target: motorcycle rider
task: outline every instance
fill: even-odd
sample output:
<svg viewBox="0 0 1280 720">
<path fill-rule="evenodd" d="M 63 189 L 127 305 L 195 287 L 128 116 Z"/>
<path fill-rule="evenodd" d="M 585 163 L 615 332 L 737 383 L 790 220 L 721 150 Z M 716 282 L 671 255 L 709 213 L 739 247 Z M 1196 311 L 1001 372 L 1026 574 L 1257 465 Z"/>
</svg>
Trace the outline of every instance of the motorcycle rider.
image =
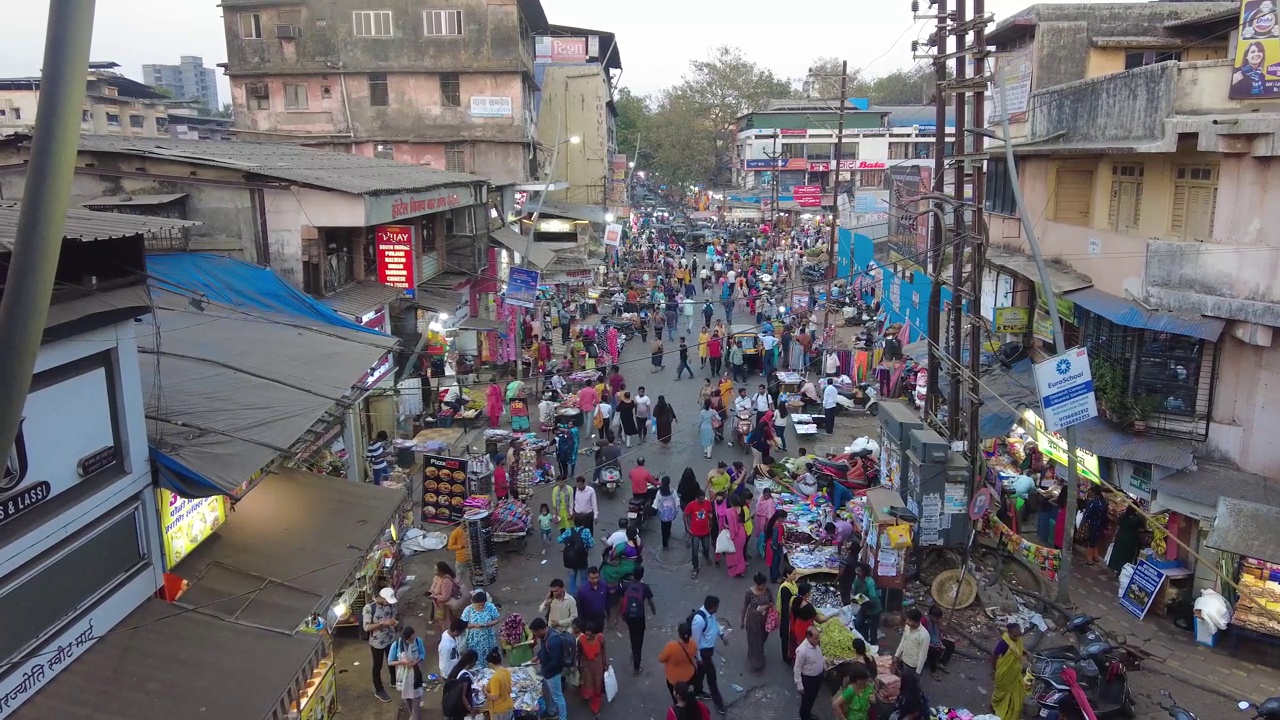
<svg viewBox="0 0 1280 720">
<path fill-rule="evenodd" d="M 629 476 L 634 502 L 643 503 L 643 507 L 648 508 L 652 503 L 652 493 L 656 492 L 659 482 L 645 466 L 645 457 L 638 457 L 636 466 L 629 472 Z"/>
<path fill-rule="evenodd" d="M 617 444 L 608 442 L 605 438 L 601 438 L 596 441 L 597 449 L 595 455 L 596 466 L 594 473 L 594 484 L 600 485 L 602 472 L 606 468 L 612 468 L 617 470 L 621 476 L 620 457 L 623 451 Z"/>
<path fill-rule="evenodd" d="M 749 419 L 753 417 L 753 404 L 751 398 L 748 397 L 746 388 L 739 388 L 737 397 L 735 398 L 731 409 L 733 413 L 735 430 L 738 442 L 744 442 L 746 433 L 739 432 L 737 419 L 744 417 Z M 726 445 L 731 448 L 734 444 L 731 442 Z"/>
</svg>

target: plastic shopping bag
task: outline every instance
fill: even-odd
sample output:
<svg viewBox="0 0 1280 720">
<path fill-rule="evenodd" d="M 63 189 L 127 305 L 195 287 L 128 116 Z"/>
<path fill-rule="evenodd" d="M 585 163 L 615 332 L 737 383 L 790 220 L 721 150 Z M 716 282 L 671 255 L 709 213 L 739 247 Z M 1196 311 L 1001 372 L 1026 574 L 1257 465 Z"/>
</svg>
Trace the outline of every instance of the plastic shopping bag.
<svg viewBox="0 0 1280 720">
<path fill-rule="evenodd" d="M 733 553 L 736 549 L 731 533 L 726 529 L 722 529 L 717 537 L 714 551 L 717 553 Z"/>
<path fill-rule="evenodd" d="M 606 670 L 604 676 L 604 689 L 607 702 L 612 702 L 618 691 L 618 684 L 614 668 L 610 665 Z"/>
</svg>

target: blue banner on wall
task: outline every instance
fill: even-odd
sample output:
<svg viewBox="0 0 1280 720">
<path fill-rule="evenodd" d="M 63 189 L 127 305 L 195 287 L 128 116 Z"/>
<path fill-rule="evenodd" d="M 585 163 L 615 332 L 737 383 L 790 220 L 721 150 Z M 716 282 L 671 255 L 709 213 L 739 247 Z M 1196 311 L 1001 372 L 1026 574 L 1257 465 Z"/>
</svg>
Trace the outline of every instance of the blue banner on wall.
<svg viewBox="0 0 1280 720">
<path fill-rule="evenodd" d="M 536 304 L 540 275 L 538 271 L 525 268 L 513 267 L 509 271 L 505 296 L 508 303 L 518 306 L 533 308 Z"/>
</svg>

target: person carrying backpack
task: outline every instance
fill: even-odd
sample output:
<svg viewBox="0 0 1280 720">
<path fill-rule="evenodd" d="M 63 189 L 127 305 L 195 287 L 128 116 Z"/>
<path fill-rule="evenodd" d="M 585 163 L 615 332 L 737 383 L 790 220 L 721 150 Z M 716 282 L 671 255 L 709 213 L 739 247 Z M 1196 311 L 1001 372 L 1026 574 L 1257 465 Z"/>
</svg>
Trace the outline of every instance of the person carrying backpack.
<svg viewBox="0 0 1280 720">
<path fill-rule="evenodd" d="M 652 589 L 643 581 L 644 569 L 642 565 L 634 570 L 631 580 L 623 582 L 621 588 L 621 606 L 620 613 L 628 626 L 633 667 L 633 673 L 638 676 L 641 672 L 641 659 L 646 625 L 645 604 L 656 617 L 656 607 L 654 603 Z"/>
<path fill-rule="evenodd" d="M 671 481 L 669 476 L 662 476 L 659 489 L 654 499 L 653 506 L 657 513 L 661 526 L 662 549 L 668 549 L 671 536 L 672 523 L 680 513 L 680 504 L 677 496 L 670 487 Z"/>
<path fill-rule="evenodd" d="M 565 700 L 562 674 L 566 671 L 573 668 L 577 662 L 575 641 L 566 633 L 562 633 L 552 630 L 543 617 L 533 618 L 528 627 L 537 641 L 536 657 L 539 664 L 539 670 L 559 720 L 567 720 L 567 706 Z"/>
<path fill-rule="evenodd" d="M 589 551 L 594 547 L 594 539 L 589 529 L 577 523 L 575 526 L 563 531 L 558 539 L 559 543 L 563 545 L 563 561 L 568 574 L 568 591 L 570 595 L 576 594 L 580 586 L 585 583 L 589 564 Z"/>
<path fill-rule="evenodd" d="M 474 711 L 471 701 L 474 680 L 470 670 L 477 662 L 478 656 L 474 650 L 467 650 L 462 655 L 443 685 L 441 699 L 442 714 L 446 720 L 466 720 Z"/>
</svg>

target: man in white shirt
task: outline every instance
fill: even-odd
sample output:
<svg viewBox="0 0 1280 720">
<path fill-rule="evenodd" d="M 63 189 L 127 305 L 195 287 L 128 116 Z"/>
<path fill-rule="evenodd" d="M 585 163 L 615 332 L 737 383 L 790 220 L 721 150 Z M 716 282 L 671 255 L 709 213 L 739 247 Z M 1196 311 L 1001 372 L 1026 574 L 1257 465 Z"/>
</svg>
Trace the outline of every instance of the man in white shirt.
<svg viewBox="0 0 1280 720">
<path fill-rule="evenodd" d="M 461 653 L 458 647 L 458 641 L 466 630 L 468 625 L 467 621 L 455 618 L 442 637 L 438 647 L 439 669 L 441 677 L 448 677 L 460 659 Z"/>
<path fill-rule="evenodd" d="M 820 646 L 820 636 L 818 627 L 810 626 L 806 633 L 806 639 L 797 646 L 793 668 L 793 674 L 797 691 L 801 694 L 799 714 L 800 720 L 813 720 L 812 709 L 824 683 L 825 663 Z"/>
<path fill-rule="evenodd" d="M 737 418 L 741 413 L 747 413 L 749 417 L 754 410 L 754 404 L 751 398 L 747 397 L 747 392 L 745 388 L 739 388 L 738 392 L 738 396 L 734 398 L 731 408 L 733 415 L 730 419 L 736 435 L 737 422 Z M 737 438 L 739 442 L 745 442 L 745 435 Z M 726 445 L 731 448 L 734 444 L 730 442 Z"/>
<path fill-rule="evenodd" d="M 913 673 L 917 682 L 925 667 L 930 644 L 930 636 L 928 630 L 922 624 L 922 613 L 918 608 L 912 607 L 904 613 L 906 624 L 902 638 L 894 656 L 898 666 L 900 675 L 905 679 L 908 673 Z"/>
<path fill-rule="evenodd" d="M 828 435 L 833 435 L 836 410 L 838 406 L 838 401 L 839 393 L 832 378 L 827 378 L 822 397 L 824 412 L 825 426 L 825 430 Z"/>
<path fill-rule="evenodd" d="M 770 409 L 772 397 L 768 394 L 765 384 L 760 384 L 755 394 L 752 398 L 753 407 L 755 411 L 756 423 L 760 422 L 765 414 Z"/>
<path fill-rule="evenodd" d="M 587 528 L 590 533 L 594 534 L 594 526 L 599 514 L 599 508 L 595 489 L 587 484 L 585 477 L 580 476 L 577 481 L 577 485 L 573 497 L 572 511 L 575 521 Z"/>
<path fill-rule="evenodd" d="M 645 389 L 642 385 L 633 399 L 635 403 L 635 416 L 639 432 L 640 442 L 643 443 L 647 438 L 649 427 L 649 419 L 652 414 L 652 400 L 646 393 Z"/>
</svg>

